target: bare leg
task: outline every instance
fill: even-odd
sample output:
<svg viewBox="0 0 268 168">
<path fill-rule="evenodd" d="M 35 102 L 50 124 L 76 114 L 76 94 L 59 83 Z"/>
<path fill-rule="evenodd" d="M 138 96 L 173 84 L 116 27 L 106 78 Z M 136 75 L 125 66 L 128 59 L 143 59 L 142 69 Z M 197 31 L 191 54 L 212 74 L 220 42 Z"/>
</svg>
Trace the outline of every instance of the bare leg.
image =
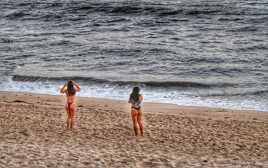
<svg viewBox="0 0 268 168">
<path fill-rule="evenodd" d="M 136 116 L 137 111 L 136 110 L 132 110 L 132 117 L 133 125 L 135 136 L 138 136 L 138 129 L 137 118 L 137 114 Z"/>
<path fill-rule="evenodd" d="M 74 125 L 74 115 L 75 111 L 74 106 L 73 104 L 70 108 L 70 128 L 72 129 Z"/>
<path fill-rule="evenodd" d="M 141 111 L 139 111 L 137 116 L 137 120 L 140 130 L 141 136 L 143 136 L 143 131 L 144 133 L 143 126 L 141 119 L 142 115 Z"/>
<path fill-rule="evenodd" d="M 70 126 L 70 122 L 68 121 L 70 121 L 68 117 L 67 122 L 67 130 Z"/>
<path fill-rule="evenodd" d="M 74 118 L 73 116 L 70 120 L 70 128 L 72 129 L 74 126 Z"/>
<path fill-rule="evenodd" d="M 70 115 L 68 107 L 66 107 L 67 117 L 67 122 L 66 120 L 67 125 L 67 129 L 71 128 L 70 127 Z"/>
</svg>

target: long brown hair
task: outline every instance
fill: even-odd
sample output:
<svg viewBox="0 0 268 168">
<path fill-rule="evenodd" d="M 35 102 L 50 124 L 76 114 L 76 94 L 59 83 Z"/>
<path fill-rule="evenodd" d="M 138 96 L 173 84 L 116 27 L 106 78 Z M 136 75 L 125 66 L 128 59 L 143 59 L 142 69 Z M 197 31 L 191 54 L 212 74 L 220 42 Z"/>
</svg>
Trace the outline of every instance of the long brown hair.
<svg viewBox="0 0 268 168">
<path fill-rule="evenodd" d="M 133 101 L 138 102 L 139 101 L 140 93 L 139 95 L 140 89 L 139 87 L 134 87 L 132 93 L 130 95 L 130 99 L 135 100 Z"/>
<path fill-rule="evenodd" d="M 67 84 L 67 92 L 68 96 L 74 96 L 76 93 L 76 89 L 75 91 L 74 85 L 72 80 L 69 80 Z"/>
</svg>

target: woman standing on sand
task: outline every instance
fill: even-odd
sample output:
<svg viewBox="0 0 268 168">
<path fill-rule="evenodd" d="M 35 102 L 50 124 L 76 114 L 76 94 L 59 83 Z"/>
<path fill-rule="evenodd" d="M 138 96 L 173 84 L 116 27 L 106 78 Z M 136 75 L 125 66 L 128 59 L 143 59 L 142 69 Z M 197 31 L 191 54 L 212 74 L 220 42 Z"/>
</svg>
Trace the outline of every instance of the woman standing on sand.
<svg viewBox="0 0 268 168">
<path fill-rule="evenodd" d="M 67 122 L 67 129 L 70 128 L 72 129 L 74 125 L 74 121 L 75 105 L 75 94 L 80 91 L 80 86 L 73 81 L 71 80 L 70 80 L 66 82 L 62 88 L 61 87 L 60 93 L 64 94 L 64 93 L 66 94 L 67 102 L 65 107 L 68 115 Z"/>
<path fill-rule="evenodd" d="M 132 93 L 130 94 L 129 101 L 128 101 L 131 105 L 131 114 L 133 122 L 133 126 L 135 134 L 135 136 L 138 136 L 138 128 L 139 126 L 141 136 L 143 136 L 143 125 L 141 120 L 142 114 L 141 108 L 141 104 L 143 100 L 143 96 L 138 92 L 140 92 L 140 88 L 138 87 L 134 87 Z"/>
</svg>

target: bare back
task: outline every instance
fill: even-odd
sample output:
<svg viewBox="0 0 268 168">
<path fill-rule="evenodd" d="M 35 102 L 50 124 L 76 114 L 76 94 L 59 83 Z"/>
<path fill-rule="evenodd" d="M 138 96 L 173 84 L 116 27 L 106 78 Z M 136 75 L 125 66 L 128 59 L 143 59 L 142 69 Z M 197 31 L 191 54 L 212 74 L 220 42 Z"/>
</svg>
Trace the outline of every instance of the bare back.
<svg viewBox="0 0 268 168">
<path fill-rule="evenodd" d="M 67 103 L 74 103 L 75 101 L 75 95 L 71 95 L 71 97 L 67 92 L 66 90 L 66 93 Z"/>
</svg>

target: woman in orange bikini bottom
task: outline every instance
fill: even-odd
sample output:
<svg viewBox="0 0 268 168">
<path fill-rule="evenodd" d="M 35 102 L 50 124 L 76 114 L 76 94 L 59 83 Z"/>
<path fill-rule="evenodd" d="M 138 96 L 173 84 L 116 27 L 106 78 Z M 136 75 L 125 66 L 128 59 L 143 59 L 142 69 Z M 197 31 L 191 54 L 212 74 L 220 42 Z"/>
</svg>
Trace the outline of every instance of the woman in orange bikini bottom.
<svg viewBox="0 0 268 168">
<path fill-rule="evenodd" d="M 66 82 L 64 86 L 61 88 L 60 92 L 64 94 L 65 92 L 66 96 L 67 102 L 65 107 L 67 112 L 68 117 L 67 120 L 67 126 L 68 130 L 70 128 L 72 129 L 74 125 L 74 121 L 75 107 L 75 94 L 80 91 L 80 86 L 73 81 L 69 80 L 71 81 Z"/>
<path fill-rule="evenodd" d="M 133 108 L 132 106 L 131 111 L 132 118 L 133 124 L 133 125 L 135 136 L 138 136 L 138 128 L 140 129 L 140 133 L 142 137 L 143 135 L 143 125 L 141 120 L 142 114 L 142 113 L 140 108 Z"/>
<path fill-rule="evenodd" d="M 141 104 L 143 100 L 143 96 L 139 94 L 140 89 L 138 88 L 140 87 L 134 87 L 129 99 L 129 103 L 131 104 L 131 114 L 133 123 L 133 127 L 135 135 L 136 136 L 138 136 L 138 128 L 139 128 L 141 136 L 143 136 L 144 129 L 143 131 L 142 117 Z"/>
</svg>

